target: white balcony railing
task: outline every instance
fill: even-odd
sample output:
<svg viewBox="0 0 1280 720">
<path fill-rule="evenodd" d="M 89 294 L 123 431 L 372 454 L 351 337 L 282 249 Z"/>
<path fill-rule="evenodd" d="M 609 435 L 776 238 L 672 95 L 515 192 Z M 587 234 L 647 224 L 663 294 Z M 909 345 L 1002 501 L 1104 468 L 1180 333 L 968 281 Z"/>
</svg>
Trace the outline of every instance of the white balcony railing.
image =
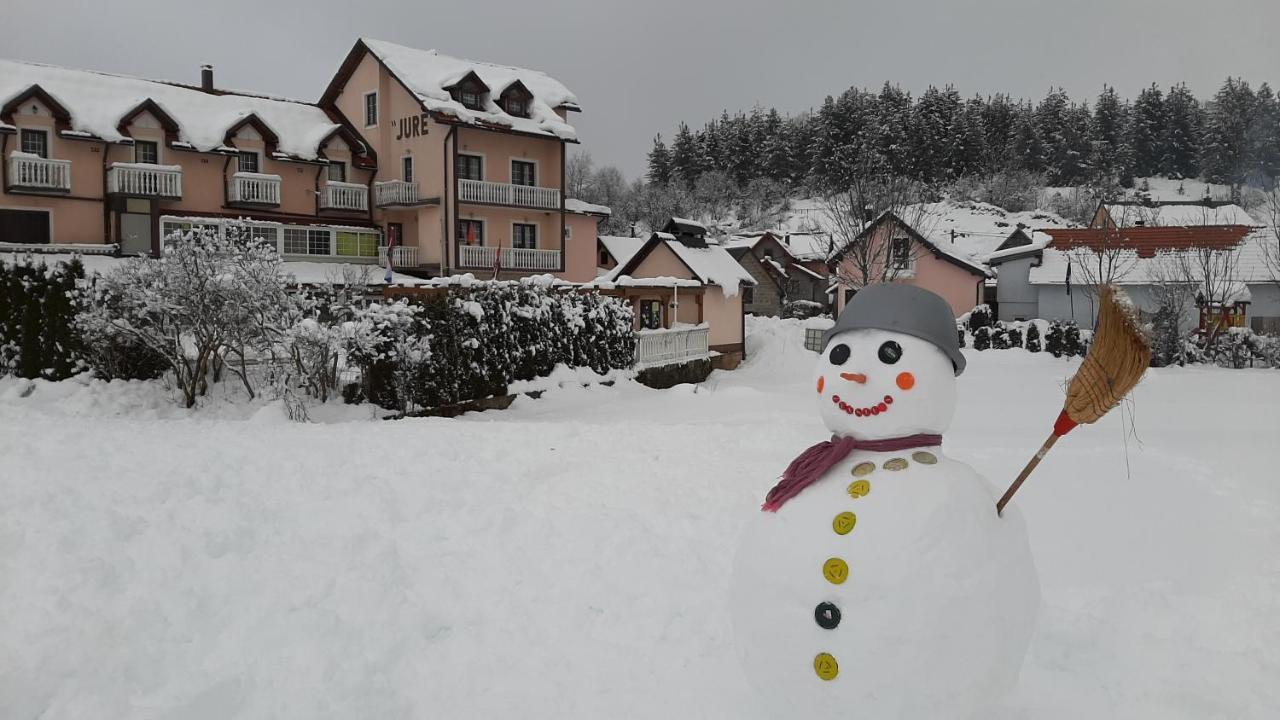
<svg viewBox="0 0 1280 720">
<path fill-rule="evenodd" d="M 417 182 L 408 182 L 401 180 L 388 181 L 375 183 L 375 202 L 378 207 L 383 207 L 397 205 L 413 205 L 419 203 Z"/>
<path fill-rule="evenodd" d="M 228 189 L 228 202 L 263 205 L 279 205 L 282 180 L 280 176 L 267 174 L 243 172 L 237 172 L 230 178 Z"/>
<path fill-rule="evenodd" d="M 182 171 L 180 167 L 135 163 L 115 163 L 109 168 L 107 180 L 109 193 L 177 198 L 182 197 Z"/>
<path fill-rule="evenodd" d="M 646 330 L 636 332 L 636 363 L 638 367 L 648 367 L 685 362 L 709 357 L 709 328 L 705 326 L 694 326 L 681 328 Z"/>
<path fill-rule="evenodd" d="M 362 211 L 366 211 L 368 207 L 368 188 L 364 185 L 356 183 L 329 181 L 323 187 L 320 197 L 320 209 Z"/>
<path fill-rule="evenodd" d="M 418 264 L 418 247 L 414 246 L 397 246 L 392 249 L 391 255 L 392 263 L 392 267 L 416 267 Z M 378 248 L 379 256 L 379 263 L 385 267 L 388 249 L 384 246 Z"/>
<path fill-rule="evenodd" d="M 67 160 L 47 159 L 24 153 L 13 153 L 10 158 L 8 180 L 11 186 L 27 189 L 62 191 L 69 191 L 71 184 L 71 161 Z"/>
<path fill-rule="evenodd" d="M 560 269 L 561 253 L 557 250 L 502 247 L 500 263 L 502 270 L 533 270 L 554 271 Z M 459 245 L 459 266 L 467 268 L 490 268 L 494 267 L 495 255 L 499 249 L 491 246 L 467 245 Z"/>
<path fill-rule="evenodd" d="M 458 196 L 460 201 L 548 209 L 557 209 L 561 208 L 560 189 L 520 185 L 463 179 L 459 180 Z"/>
</svg>

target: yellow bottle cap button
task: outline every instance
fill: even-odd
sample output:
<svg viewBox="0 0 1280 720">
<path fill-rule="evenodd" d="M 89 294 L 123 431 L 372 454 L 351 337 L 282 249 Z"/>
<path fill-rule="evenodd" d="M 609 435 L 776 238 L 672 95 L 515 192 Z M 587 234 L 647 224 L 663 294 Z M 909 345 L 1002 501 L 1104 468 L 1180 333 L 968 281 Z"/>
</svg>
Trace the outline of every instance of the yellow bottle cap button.
<svg viewBox="0 0 1280 720">
<path fill-rule="evenodd" d="M 819 653 L 814 660 L 814 669 L 819 678 L 825 681 L 833 680 L 838 675 L 839 671 L 838 664 L 835 658 L 829 653 Z"/>
<path fill-rule="evenodd" d="M 837 558 L 830 558 L 823 564 L 823 573 L 825 578 L 830 582 L 837 585 L 844 583 L 848 578 L 849 570 L 847 563 L 843 559 Z"/>
<path fill-rule="evenodd" d="M 857 521 L 856 515 L 852 512 L 847 511 L 838 514 L 833 520 L 833 530 L 840 535 L 846 535 L 854 529 Z"/>
<path fill-rule="evenodd" d="M 853 482 L 848 486 L 847 490 L 850 496 L 854 498 L 860 498 L 868 494 L 871 490 L 871 483 L 867 480 L 858 480 Z"/>
</svg>

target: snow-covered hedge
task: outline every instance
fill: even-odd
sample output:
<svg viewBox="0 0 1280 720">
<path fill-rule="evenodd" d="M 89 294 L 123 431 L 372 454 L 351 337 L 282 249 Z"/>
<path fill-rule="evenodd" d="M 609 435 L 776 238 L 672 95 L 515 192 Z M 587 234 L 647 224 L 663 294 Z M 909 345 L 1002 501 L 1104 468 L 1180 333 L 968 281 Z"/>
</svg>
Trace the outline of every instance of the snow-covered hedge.
<svg viewBox="0 0 1280 720">
<path fill-rule="evenodd" d="M 547 376 L 558 364 L 590 368 L 599 373 L 631 366 L 635 360 L 632 310 L 621 301 L 594 293 L 565 292 L 533 280 L 510 282 L 475 283 L 422 299 L 377 303 L 357 311 L 345 327 L 348 358 L 360 371 L 359 390 L 343 390 L 348 400 L 366 399 L 388 408 L 404 411 L 450 405 L 506 393 L 508 384 Z"/>
<path fill-rule="evenodd" d="M 75 312 L 74 298 L 78 284 L 84 277 L 84 269 L 78 259 L 51 268 L 28 257 L 13 263 L 0 262 L 0 374 L 15 374 L 24 378 L 64 379 L 84 369 L 80 351 L 82 345 L 74 324 Z"/>
</svg>

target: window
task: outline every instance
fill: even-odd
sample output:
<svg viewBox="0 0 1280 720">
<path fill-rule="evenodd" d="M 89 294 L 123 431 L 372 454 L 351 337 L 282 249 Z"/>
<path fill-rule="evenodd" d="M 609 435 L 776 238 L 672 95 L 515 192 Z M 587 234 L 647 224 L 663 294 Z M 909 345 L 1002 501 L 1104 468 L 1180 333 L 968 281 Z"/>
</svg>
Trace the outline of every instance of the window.
<svg viewBox="0 0 1280 720">
<path fill-rule="evenodd" d="M 414 182 L 414 175 L 413 158 L 410 156 L 406 156 L 402 158 L 402 178 L 404 182 Z"/>
<path fill-rule="evenodd" d="M 911 240 L 908 238 L 893 238 L 892 242 L 890 263 L 892 268 L 897 269 L 909 269 L 911 266 Z"/>
<path fill-rule="evenodd" d="M 134 140 L 134 162 L 146 164 L 158 164 L 159 160 L 158 153 L 158 144 L 153 141 L 148 141 Z"/>
<path fill-rule="evenodd" d="M 478 110 L 482 109 L 482 97 L 481 93 L 471 90 L 464 89 L 458 91 L 458 101 L 466 107 L 470 109 Z"/>
<path fill-rule="evenodd" d="M 273 248 L 279 248 L 279 228 L 272 226 L 249 226 L 247 229 L 249 238 L 256 242 L 260 242 Z"/>
<path fill-rule="evenodd" d="M 36 155 L 42 158 L 48 158 L 48 136 L 46 131 L 23 129 L 21 132 L 21 151 L 29 154 Z"/>
<path fill-rule="evenodd" d="M 606 249 L 599 250 L 598 265 L 600 267 L 607 267 L 611 261 L 611 257 Z"/>
<path fill-rule="evenodd" d="M 479 181 L 483 180 L 483 157 L 476 155 L 459 154 L 457 157 L 456 172 L 458 178 Z"/>
<path fill-rule="evenodd" d="M 379 235 L 373 232 L 345 231 L 338 231 L 336 237 L 336 252 L 338 256 L 378 257 Z"/>
<path fill-rule="evenodd" d="M 346 166 L 344 162 L 338 161 L 330 161 L 328 168 L 328 180 L 335 182 L 346 182 Z"/>
<path fill-rule="evenodd" d="M 512 160 L 511 166 L 511 183 L 517 185 L 532 186 L 536 185 L 536 167 L 535 163 L 528 161 L 516 160 Z"/>
<path fill-rule="evenodd" d="M 484 245 L 484 225 L 482 221 L 474 220 L 460 219 L 458 222 L 458 242 L 470 245 Z"/>
<path fill-rule="evenodd" d="M 327 229 L 320 229 L 301 227 L 285 227 L 284 232 L 284 253 L 298 255 L 331 255 L 330 246 L 331 232 Z"/>
<path fill-rule="evenodd" d="M 522 98 L 514 96 L 508 96 L 503 101 L 503 108 L 510 115 L 518 117 L 527 117 L 527 106 L 526 101 Z"/>
<path fill-rule="evenodd" d="M 742 303 L 745 305 L 750 305 L 754 304 L 754 287 L 750 286 L 745 286 L 742 291 Z"/>
<path fill-rule="evenodd" d="M 533 224 L 519 223 L 513 224 L 512 239 L 512 247 L 526 249 L 535 249 L 537 246 L 537 226 Z"/>
<path fill-rule="evenodd" d="M 4 241 L 28 244 L 50 244 L 50 213 L 46 211 L 34 211 L 5 209 L 0 211 L 0 236 Z"/>
<path fill-rule="evenodd" d="M 639 308 L 640 325 L 642 329 L 657 329 L 662 327 L 662 303 L 658 300 L 647 299 L 640 301 Z"/>
<path fill-rule="evenodd" d="M 257 152 L 238 152 L 238 171 L 246 173 L 259 173 L 259 160 Z"/>
<path fill-rule="evenodd" d="M 364 94 L 365 120 L 365 127 L 375 127 L 378 123 L 378 114 L 377 91 Z"/>
<path fill-rule="evenodd" d="M 196 236 L 202 236 L 221 237 L 221 226 L 217 224 L 207 225 L 188 222 L 165 220 L 161 225 L 163 240 L 168 241 L 181 239 L 192 233 Z"/>
</svg>

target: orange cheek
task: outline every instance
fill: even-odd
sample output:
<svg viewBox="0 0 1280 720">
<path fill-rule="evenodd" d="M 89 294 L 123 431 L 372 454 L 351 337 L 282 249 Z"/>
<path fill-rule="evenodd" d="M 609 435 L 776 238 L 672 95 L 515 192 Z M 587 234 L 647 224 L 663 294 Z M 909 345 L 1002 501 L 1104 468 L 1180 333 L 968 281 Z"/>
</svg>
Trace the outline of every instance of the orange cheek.
<svg viewBox="0 0 1280 720">
<path fill-rule="evenodd" d="M 817 387 L 817 393 L 822 394 L 825 384 L 825 380 L 824 376 L 820 376 L 817 381 L 816 389 Z"/>
<path fill-rule="evenodd" d="M 903 390 L 909 390 L 914 387 L 915 381 L 914 375 L 908 372 L 904 372 L 897 375 L 896 382 L 897 386 Z"/>
</svg>

